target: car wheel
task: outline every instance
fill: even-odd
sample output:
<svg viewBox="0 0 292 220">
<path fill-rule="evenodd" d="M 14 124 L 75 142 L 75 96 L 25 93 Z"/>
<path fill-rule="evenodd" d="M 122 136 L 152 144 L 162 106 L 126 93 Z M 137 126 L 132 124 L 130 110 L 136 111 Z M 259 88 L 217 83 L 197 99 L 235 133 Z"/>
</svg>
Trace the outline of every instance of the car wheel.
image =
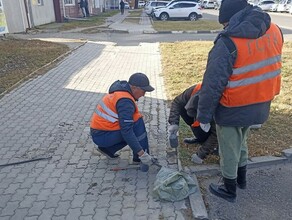
<svg viewBox="0 0 292 220">
<path fill-rule="evenodd" d="M 198 20 L 198 17 L 196 13 L 191 13 L 189 16 L 189 20 L 191 21 L 195 21 Z"/>
<path fill-rule="evenodd" d="M 161 13 L 160 18 L 160 20 L 164 21 L 168 20 L 169 16 L 167 13 Z"/>
</svg>

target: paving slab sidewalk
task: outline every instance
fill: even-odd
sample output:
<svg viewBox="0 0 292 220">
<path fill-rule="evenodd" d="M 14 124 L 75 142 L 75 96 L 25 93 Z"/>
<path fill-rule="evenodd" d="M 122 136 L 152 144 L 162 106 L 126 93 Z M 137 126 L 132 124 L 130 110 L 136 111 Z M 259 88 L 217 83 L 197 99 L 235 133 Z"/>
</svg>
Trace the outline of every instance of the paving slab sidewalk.
<svg viewBox="0 0 292 220">
<path fill-rule="evenodd" d="M 43 160 L 0 168 L 0 219 L 7 219 L 179 219 L 184 219 L 183 213 L 184 201 L 175 203 L 154 201 L 151 194 L 158 168 L 154 166 L 146 173 L 134 169 L 115 172 L 109 168 L 120 166 L 128 166 L 131 160 L 131 152 L 128 148 L 122 151 L 120 159 L 111 161 L 100 155 L 93 154 L 94 145 L 89 136 L 89 120 L 98 100 L 106 93 L 110 84 L 117 79 L 128 79 L 131 74 L 138 71 L 146 73 L 155 88 L 154 92 L 147 94 L 145 98 L 139 101 L 139 107 L 143 113 L 149 137 L 152 154 L 158 157 L 162 165 L 177 169 L 177 160 L 171 149 L 167 149 L 167 119 L 168 111 L 161 72 L 159 47 L 159 43 L 151 44 L 145 43 L 135 47 L 120 47 L 110 43 L 89 42 L 75 50 L 53 69 L 44 75 L 23 84 L 0 99 L 0 147 L 1 164 L 16 162 L 42 157 L 52 157 L 52 159 Z"/>
</svg>

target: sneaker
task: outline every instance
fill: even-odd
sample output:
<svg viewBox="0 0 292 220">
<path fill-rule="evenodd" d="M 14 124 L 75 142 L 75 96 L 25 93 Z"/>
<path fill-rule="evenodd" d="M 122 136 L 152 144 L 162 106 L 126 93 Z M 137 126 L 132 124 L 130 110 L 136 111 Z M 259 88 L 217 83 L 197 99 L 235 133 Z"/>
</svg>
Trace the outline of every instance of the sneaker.
<svg viewBox="0 0 292 220">
<path fill-rule="evenodd" d="M 115 159 L 119 157 L 119 155 L 117 154 L 113 154 L 109 152 L 106 148 L 97 147 L 96 150 L 101 153 L 101 154 L 105 156 L 109 159 Z"/>
<path fill-rule="evenodd" d="M 184 143 L 189 144 L 194 144 L 199 143 L 198 139 L 195 137 L 189 137 L 191 138 L 186 138 L 182 141 L 184 141 Z"/>
<path fill-rule="evenodd" d="M 135 159 L 137 158 L 133 158 L 132 164 L 140 164 L 141 162 L 141 160 L 139 158 Z"/>
</svg>

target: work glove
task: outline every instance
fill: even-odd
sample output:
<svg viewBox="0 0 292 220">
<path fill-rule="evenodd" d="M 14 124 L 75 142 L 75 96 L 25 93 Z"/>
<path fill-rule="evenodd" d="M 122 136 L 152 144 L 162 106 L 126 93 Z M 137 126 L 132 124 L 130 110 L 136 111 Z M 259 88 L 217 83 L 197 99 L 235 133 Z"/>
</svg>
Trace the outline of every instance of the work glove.
<svg viewBox="0 0 292 220">
<path fill-rule="evenodd" d="M 169 142 L 171 147 L 173 148 L 177 148 L 178 146 L 178 138 L 177 134 L 179 127 L 178 125 L 174 124 L 172 125 L 170 125 L 168 130 L 169 132 Z"/>
<path fill-rule="evenodd" d="M 209 131 L 211 127 L 210 123 L 205 124 L 201 123 L 200 124 L 201 129 L 205 132 L 209 132 Z"/>
<path fill-rule="evenodd" d="M 208 124 L 203 124 L 198 121 L 195 121 L 191 126 L 193 133 L 197 139 L 198 142 L 201 143 L 205 142 L 209 136 L 210 134 L 210 130 L 211 126 L 208 122 Z"/>
<path fill-rule="evenodd" d="M 153 161 L 152 163 L 152 157 L 146 152 L 148 151 L 144 151 L 144 154 L 138 158 L 141 160 L 141 164 L 142 163 L 149 166 L 152 165 Z"/>
<path fill-rule="evenodd" d="M 202 164 L 203 163 L 203 159 L 200 158 L 197 154 L 198 153 L 196 153 L 192 155 L 191 160 L 193 163 L 198 164 Z"/>
</svg>

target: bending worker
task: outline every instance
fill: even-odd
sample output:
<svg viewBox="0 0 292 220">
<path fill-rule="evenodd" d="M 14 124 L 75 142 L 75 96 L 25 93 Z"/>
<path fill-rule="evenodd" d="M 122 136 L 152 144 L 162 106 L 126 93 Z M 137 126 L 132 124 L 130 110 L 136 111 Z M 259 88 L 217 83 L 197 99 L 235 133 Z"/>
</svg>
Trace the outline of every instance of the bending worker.
<svg viewBox="0 0 292 220">
<path fill-rule="evenodd" d="M 263 11 L 259 7 L 250 5 L 245 0 L 223 0 L 219 12 L 219 23 L 224 26 L 224 30 L 218 35 L 213 47 L 209 53 L 206 70 L 204 74 L 198 105 L 197 120 L 205 127 L 215 119 L 217 134 L 219 145 L 220 165 L 223 178 L 223 184 L 212 184 L 208 187 L 211 193 L 230 202 L 236 202 L 236 193 L 237 187 L 245 189 L 247 185 L 246 178 L 248 155 L 247 139 L 249 131 L 251 125 L 263 124 L 268 119 L 269 115 L 271 102 L 280 91 L 281 73 L 281 58 L 283 43 L 283 37 L 280 28 L 272 23 L 269 14 Z"/>
<path fill-rule="evenodd" d="M 215 125 L 214 121 L 212 121 L 210 130 L 207 132 L 201 129 L 198 122 L 196 120 L 197 111 L 200 89 L 202 84 L 197 84 L 187 89 L 173 100 L 171 105 L 169 119 L 168 118 L 169 126 L 169 139 L 171 147 L 178 147 L 178 139 L 177 134 L 179 129 L 179 125 L 180 117 L 184 120 L 187 125 L 189 125 L 194 135 L 194 137 L 184 139 L 184 142 L 188 144 L 200 143 L 201 146 L 196 153 L 192 155 L 192 161 L 195 163 L 202 163 L 205 158 L 210 154 L 217 153 L 218 148 L 218 144 Z"/>
<path fill-rule="evenodd" d="M 117 80 L 109 87 L 109 94 L 105 95 L 98 104 L 92 117 L 90 126 L 92 139 L 97 146 L 97 150 L 108 158 L 113 159 L 119 157 L 119 155 L 115 153 L 128 145 L 133 150 L 133 162 L 141 162 L 150 166 L 152 158 L 149 154 L 149 147 L 147 134 L 142 116 L 139 111 L 136 102 L 141 97 L 145 95 L 145 92 L 150 92 L 155 89 L 150 85 L 148 77 L 142 73 L 134 73 L 129 79 L 129 81 L 123 81 Z"/>
</svg>

